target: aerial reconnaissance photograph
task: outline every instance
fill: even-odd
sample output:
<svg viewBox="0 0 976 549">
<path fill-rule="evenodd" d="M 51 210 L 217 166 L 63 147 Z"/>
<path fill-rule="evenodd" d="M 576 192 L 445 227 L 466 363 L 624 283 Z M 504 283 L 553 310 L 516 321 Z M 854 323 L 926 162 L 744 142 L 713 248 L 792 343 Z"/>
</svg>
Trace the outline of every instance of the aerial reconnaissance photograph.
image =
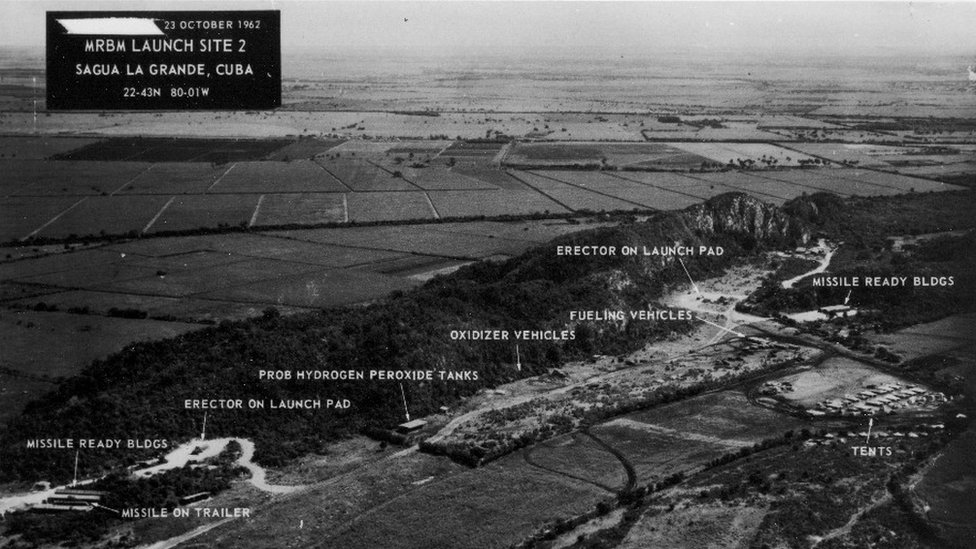
<svg viewBox="0 0 976 549">
<path fill-rule="evenodd" d="M 715 549 L 967 548 L 976 546 L 976 47 L 975 2 L 454 2 L 2 0 L 0 21 L 0 549 L 56 548 L 397 549 Z"/>
</svg>

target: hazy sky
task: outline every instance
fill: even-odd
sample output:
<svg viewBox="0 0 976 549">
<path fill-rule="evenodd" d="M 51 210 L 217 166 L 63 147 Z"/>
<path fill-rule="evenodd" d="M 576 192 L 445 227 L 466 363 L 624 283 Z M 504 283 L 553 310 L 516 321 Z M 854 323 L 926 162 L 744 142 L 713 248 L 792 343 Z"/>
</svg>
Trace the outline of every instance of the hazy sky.
<svg viewBox="0 0 976 549">
<path fill-rule="evenodd" d="M 327 53 L 379 48 L 411 53 L 445 52 L 475 54 L 499 48 L 535 50 L 556 53 L 631 54 L 642 57 L 652 56 L 658 51 L 688 51 L 775 56 L 798 54 L 848 55 L 965 54 L 976 60 L 976 1 L 939 3 L 927 2 L 751 2 L 405 2 L 263 1 L 235 2 L 202 0 L 190 2 L 58 0 L 0 0 L 0 45 L 44 46 L 44 14 L 45 10 L 216 9 L 279 9 L 282 13 L 282 53 L 312 49 Z"/>
</svg>

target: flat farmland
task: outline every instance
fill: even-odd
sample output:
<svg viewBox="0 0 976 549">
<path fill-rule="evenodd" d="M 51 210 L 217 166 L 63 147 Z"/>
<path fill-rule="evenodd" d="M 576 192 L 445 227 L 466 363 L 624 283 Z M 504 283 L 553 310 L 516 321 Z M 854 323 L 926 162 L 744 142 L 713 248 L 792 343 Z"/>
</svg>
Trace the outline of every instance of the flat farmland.
<svg viewBox="0 0 976 549">
<path fill-rule="evenodd" d="M 838 163 L 856 162 L 860 165 L 882 167 L 888 165 L 883 159 L 882 155 L 903 154 L 910 149 L 906 147 L 843 143 L 791 143 L 786 146 L 790 149 L 796 150 L 809 155 L 825 158 Z"/>
<path fill-rule="evenodd" d="M 894 174 L 867 170 L 842 170 L 838 176 L 874 185 L 884 186 L 895 189 L 903 193 L 912 192 L 921 192 L 959 190 L 963 188 L 935 181 Z"/>
<path fill-rule="evenodd" d="M 53 271 L 36 273 L 15 273 L 8 278 L 17 282 L 71 289 L 89 287 L 94 285 L 116 283 L 127 280 L 147 277 L 154 275 L 154 271 L 148 267 L 130 264 L 123 261 L 110 262 L 102 261 L 97 262 L 71 261 Z M 67 264 L 73 264 L 73 268 L 67 268 Z"/>
<path fill-rule="evenodd" d="M 73 205 L 79 202 L 79 197 L 49 197 L 11 198 L 4 198 L 0 210 L 0 241 L 10 241 L 24 238 Z"/>
<path fill-rule="evenodd" d="M 425 190 L 496 190 L 499 188 L 480 179 L 469 177 L 448 168 L 433 166 L 420 169 L 407 167 L 400 168 L 404 178 Z"/>
<path fill-rule="evenodd" d="M 237 302 L 246 302 L 303 307 L 331 307 L 366 302 L 382 297 L 393 291 L 409 289 L 419 283 L 406 278 L 336 269 L 331 269 L 274 278 L 230 287 L 222 286 L 203 295 L 208 298 Z"/>
<path fill-rule="evenodd" d="M 95 359 L 103 358 L 136 342 L 172 337 L 202 327 L 197 324 L 146 319 L 138 320 L 58 312 L 4 311 L 0 318 L 0 345 L 5 349 L 0 363 L 3 367 L 33 375 L 53 378 L 73 376 Z"/>
<path fill-rule="evenodd" d="M 438 225 L 415 225 L 408 227 L 374 227 L 352 228 L 341 231 L 323 230 L 297 231 L 291 234 L 295 237 L 350 248 L 467 259 L 491 256 L 500 249 L 521 245 L 519 241 L 507 241 L 479 235 L 461 235 L 440 230 Z"/>
<path fill-rule="evenodd" d="M 242 319 L 260 315 L 268 305 L 183 297 L 170 297 L 158 295 L 144 295 L 120 292 L 113 289 L 108 291 L 84 290 L 68 290 L 45 296 L 42 300 L 63 310 L 74 307 L 88 307 L 91 311 L 104 314 L 112 308 L 123 309 L 135 309 L 145 312 L 150 316 L 170 316 L 183 319 L 191 319 L 195 322 L 202 321 L 217 321 L 225 319 Z M 30 306 L 39 299 L 28 299 L 13 302 L 14 305 Z M 286 307 L 279 307 L 280 312 L 285 314 L 301 309 Z"/>
<path fill-rule="evenodd" d="M 559 236 L 608 225 L 608 223 L 587 220 L 582 223 L 563 220 L 544 220 L 540 221 L 515 221 L 511 222 L 489 221 L 483 221 L 456 223 L 440 223 L 430 229 L 442 232 L 480 236 L 485 238 L 522 241 L 539 244 L 545 243 Z"/>
<path fill-rule="evenodd" d="M 422 141 L 401 141 L 394 147 L 387 150 L 387 154 L 392 155 L 405 155 L 409 156 L 410 154 L 426 156 L 435 156 L 447 148 L 453 145 L 453 141 L 439 140 Z"/>
<path fill-rule="evenodd" d="M 743 394 L 737 391 L 713 393 L 623 416 L 592 428 L 594 434 L 624 454 L 638 471 L 639 483 L 661 478 L 679 471 L 688 471 L 726 453 L 750 446 L 764 439 L 804 425 L 801 421 L 767 409 L 751 405 Z"/>
<path fill-rule="evenodd" d="M 901 194 L 899 190 L 888 186 L 864 182 L 846 177 L 843 171 L 838 169 L 819 169 L 815 170 L 796 170 L 768 172 L 762 174 L 763 178 L 779 180 L 804 186 L 808 192 L 816 192 L 820 190 L 837 194 L 843 196 L 877 196 Z"/>
<path fill-rule="evenodd" d="M 346 197 L 348 208 L 348 220 L 364 222 L 374 221 L 432 219 L 437 217 L 425 193 L 418 191 L 413 192 L 388 192 L 348 193 Z M 465 196 L 468 192 L 461 191 Z"/>
<path fill-rule="evenodd" d="M 483 165 L 465 163 L 453 168 L 454 172 L 482 181 L 486 184 L 506 190 L 529 190 L 526 186 L 502 169 L 483 166 Z"/>
<path fill-rule="evenodd" d="M 217 167 L 206 163 L 155 163 L 139 174 L 117 193 L 122 195 L 131 194 L 154 194 L 163 195 L 186 194 L 202 194 L 222 175 L 227 172 L 231 165 L 225 165 Z"/>
<path fill-rule="evenodd" d="M 78 160 L 113 161 L 136 160 L 151 162 L 199 161 L 206 162 L 230 162 L 262 159 L 269 154 L 291 143 L 292 139 L 167 138 L 169 137 L 112 137 L 57 155 L 57 160 Z"/>
<path fill-rule="evenodd" d="M 304 224 L 346 222 L 345 200 L 343 195 L 334 193 L 302 193 L 300 194 L 267 194 L 261 202 L 254 225 L 277 225 L 293 223 Z"/>
<path fill-rule="evenodd" d="M 779 147 L 775 145 L 762 143 L 739 143 L 717 142 L 701 143 L 684 142 L 680 143 L 671 143 L 674 147 L 706 158 L 710 160 L 724 165 L 731 162 L 736 163 L 740 160 L 752 160 L 761 166 L 760 159 L 764 157 L 768 159 L 776 159 L 776 166 L 800 166 L 799 160 L 814 160 L 811 156 Z"/>
<path fill-rule="evenodd" d="M 126 280 L 117 279 L 105 284 L 90 284 L 89 289 L 105 291 L 109 290 L 137 294 L 156 295 L 172 297 L 181 297 L 211 292 L 222 288 L 237 286 L 259 281 L 283 278 L 293 275 L 323 269 L 319 265 L 261 258 L 257 259 L 243 258 L 241 260 L 198 269 L 168 272 L 164 275 L 153 274 L 137 278 L 133 277 Z"/>
<path fill-rule="evenodd" d="M 39 160 L 97 143 L 103 139 L 100 138 L 56 137 L 45 136 L 39 137 L 23 137 L 7 136 L 0 139 L 0 159 Z"/>
<path fill-rule="evenodd" d="M 806 423 L 793 417 L 751 404 L 742 392 L 733 390 L 710 393 L 679 402 L 631 414 L 625 417 L 691 436 L 710 437 L 735 441 L 734 445 L 754 444 L 766 438 L 778 436 L 789 430 L 803 427 Z"/>
<path fill-rule="evenodd" d="M 598 164 L 605 163 L 612 166 L 629 166 L 656 167 L 662 169 L 685 169 L 699 166 L 708 159 L 694 153 L 663 143 L 530 143 L 520 144 L 510 151 L 505 159 L 505 163 L 511 165 L 545 165 L 549 166 Z"/>
<path fill-rule="evenodd" d="M 41 237 L 63 237 L 71 235 L 96 235 L 102 232 L 109 234 L 120 234 L 142 230 L 153 216 L 166 204 L 168 198 L 164 196 L 97 196 L 88 198 L 39 231 Z"/>
<path fill-rule="evenodd" d="M 494 238 L 489 235 L 472 235 L 440 230 L 438 225 L 415 225 L 406 227 L 383 226 L 341 229 L 330 229 L 295 231 L 288 231 L 290 237 L 315 242 L 358 249 L 394 252 L 451 258 L 477 259 L 497 254 L 523 250 L 534 243 L 515 240 Z M 377 257 L 377 261 L 390 258 L 388 257 Z M 364 262 L 365 267 L 372 267 Z"/>
<path fill-rule="evenodd" d="M 778 205 L 803 194 L 807 190 L 796 185 L 759 177 L 747 173 L 730 171 L 713 173 L 695 174 L 694 177 L 711 185 L 715 185 L 717 190 L 726 187 L 721 192 L 735 191 L 748 193 L 764 201 Z"/>
<path fill-rule="evenodd" d="M 220 239 L 216 244 L 221 252 L 231 257 L 242 258 L 262 258 L 317 265 L 325 267 L 344 268 L 371 264 L 401 257 L 404 254 L 388 251 L 329 245 L 303 239 L 290 232 L 278 233 L 248 234 L 229 234 Z M 154 260 L 166 259 L 170 256 Z"/>
<path fill-rule="evenodd" d="M 672 434 L 661 432 L 646 424 L 619 419 L 591 428 L 592 433 L 624 455 L 634 468 L 637 476 L 637 483 L 644 484 L 658 480 L 678 472 L 686 472 L 695 467 L 700 466 L 734 449 L 714 441 L 707 441 L 684 438 L 679 434 Z"/>
<path fill-rule="evenodd" d="M 8 192 L 9 196 L 57 196 L 61 195 L 78 196 L 108 194 L 116 191 L 150 166 L 148 164 L 129 162 L 66 162 L 34 160 L 30 161 L 0 161 L 0 173 L 4 173 L 4 180 L 10 183 L 4 185 L 4 189 L 17 188 Z"/>
<path fill-rule="evenodd" d="M 319 165 L 309 160 L 299 160 L 286 162 L 238 162 L 231 166 L 208 191 L 212 193 L 276 193 L 299 192 L 342 192 L 348 189 Z"/>
<path fill-rule="evenodd" d="M 619 171 L 614 173 L 614 177 L 636 182 L 648 186 L 685 194 L 704 199 L 730 190 L 721 186 L 717 194 L 710 188 L 713 184 L 703 181 L 697 177 L 670 172 Z"/>
<path fill-rule="evenodd" d="M 334 160 L 324 159 L 320 157 L 315 161 L 350 189 L 357 192 L 384 191 L 406 191 L 417 190 L 417 187 L 399 177 L 395 177 L 390 173 L 364 160 L 348 160 L 344 159 Z"/>
<path fill-rule="evenodd" d="M 573 433 L 540 443 L 523 451 L 526 461 L 535 466 L 549 471 L 594 484 L 609 491 L 624 489 L 628 480 L 626 471 L 621 462 L 610 452 L 591 438 L 582 433 Z"/>
<path fill-rule="evenodd" d="M 4 348 L 0 362 L 0 421 L 4 421 L 19 414 L 25 405 L 48 391 L 56 389 L 55 380 L 77 374 L 93 360 L 103 358 L 136 342 L 172 337 L 199 328 L 196 324 L 150 320 L 136 320 L 62 313 L 23 311 L 4 311 L 0 316 L 0 347 Z"/>
<path fill-rule="evenodd" d="M 497 191 L 430 191 L 429 195 L 440 217 L 457 217 L 513 215 L 548 212 L 553 213 L 568 213 L 569 210 L 539 193 L 532 191 Z"/>
<path fill-rule="evenodd" d="M 371 548 L 382 547 L 391 549 L 416 547 L 466 549 L 506 548 L 537 531 L 548 523 L 591 510 L 607 492 L 595 486 L 540 470 L 525 463 L 519 455 L 510 455 L 481 468 L 461 472 L 443 479 L 437 478 L 358 516 L 348 527 L 322 541 L 318 547 Z"/>
<path fill-rule="evenodd" d="M 149 230 L 155 232 L 174 230 L 187 230 L 205 227 L 216 227 L 222 224 L 230 226 L 245 225 L 249 223 L 259 199 L 258 195 L 183 195 L 172 198 L 173 200 L 159 216 Z"/>
<path fill-rule="evenodd" d="M 769 171 L 753 176 L 768 182 L 773 189 L 782 184 L 799 188 L 800 192 L 806 192 L 810 194 L 818 192 L 831 192 L 840 196 L 853 196 L 858 195 L 869 196 L 881 192 L 887 195 L 887 189 L 871 186 L 834 178 L 833 173 L 837 170 L 829 169 L 817 169 L 815 170 L 785 170 Z"/>
<path fill-rule="evenodd" d="M 271 161 L 286 161 L 300 159 L 311 159 L 320 154 L 326 153 L 331 149 L 343 143 L 343 140 L 330 140 L 314 138 L 308 139 L 300 139 L 284 146 L 267 155 L 265 159 Z"/>
</svg>

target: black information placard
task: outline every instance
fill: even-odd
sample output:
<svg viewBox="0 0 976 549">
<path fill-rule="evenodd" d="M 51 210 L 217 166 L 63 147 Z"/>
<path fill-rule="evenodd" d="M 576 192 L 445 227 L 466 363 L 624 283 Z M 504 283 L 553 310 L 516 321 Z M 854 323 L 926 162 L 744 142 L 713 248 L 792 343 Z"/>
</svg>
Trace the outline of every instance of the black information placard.
<svg viewBox="0 0 976 549">
<path fill-rule="evenodd" d="M 49 110 L 168 110 L 267 109 L 280 107 L 281 101 L 280 11 L 159 11 L 47 12 L 47 106 Z"/>
</svg>

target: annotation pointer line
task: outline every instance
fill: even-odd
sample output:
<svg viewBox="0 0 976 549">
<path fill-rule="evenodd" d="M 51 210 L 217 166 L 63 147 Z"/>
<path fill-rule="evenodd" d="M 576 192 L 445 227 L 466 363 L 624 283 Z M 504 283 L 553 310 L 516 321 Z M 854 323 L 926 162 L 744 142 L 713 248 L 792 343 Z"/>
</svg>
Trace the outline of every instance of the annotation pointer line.
<svg viewBox="0 0 976 549">
<path fill-rule="evenodd" d="M 844 305 L 847 305 L 849 301 L 852 291 L 853 290 L 849 290 L 847 295 L 844 300 Z"/>
<path fill-rule="evenodd" d="M 718 328 L 731 333 L 739 337 L 746 337 L 745 334 L 735 331 L 720 325 L 697 316 L 694 318 L 701 321 Z"/>
<path fill-rule="evenodd" d="M 115 509 L 96 503 L 93 502 L 89 504 L 93 507 L 105 509 L 113 512 L 120 515 L 122 514 L 121 512 Z"/>
<path fill-rule="evenodd" d="M 699 295 L 701 295 L 699 288 L 693 280 L 683 261 L 679 256 L 677 258 L 685 273 L 693 287 L 694 291 Z"/>
<path fill-rule="evenodd" d="M 405 391 L 402 383 L 399 384 L 405 413 L 406 421 L 410 422 L 410 416 L 405 395 Z"/>
<path fill-rule="evenodd" d="M 869 444 L 871 433 L 871 432 L 873 425 L 873 418 L 869 418 L 869 424 L 865 444 Z"/>
</svg>

